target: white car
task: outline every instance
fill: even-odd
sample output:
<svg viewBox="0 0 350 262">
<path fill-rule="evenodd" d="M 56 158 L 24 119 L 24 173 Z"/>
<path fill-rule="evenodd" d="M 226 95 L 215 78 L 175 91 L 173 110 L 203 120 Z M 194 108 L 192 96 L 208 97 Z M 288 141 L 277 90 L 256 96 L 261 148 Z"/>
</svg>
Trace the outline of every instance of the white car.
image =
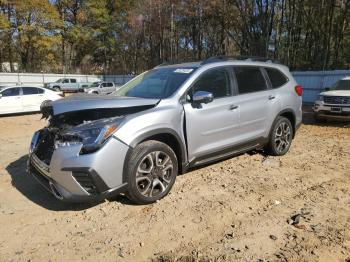
<svg viewBox="0 0 350 262">
<path fill-rule="evenodd" d="M 321 93 L 320 94 L 315 102 L 313 110 L 314 110 L 314 114 L 315 120 L 319 121 L 329 119 L 350 120 L 350 76 L 342 79 L 337 82 L 330 88 L 326 88 L 326 91 Z"/>
<path fill-rule="evenodd" d="M 9 114 L 27 112 L 33 112 L 40 111 L 40 107 L 43 102 L 48 100 L 53 101 L 57 100 L 63 97 L 63 94 L 60 92 L 56 92 L 48 89 L 37 87 L 17 86 L 12 87 L 5 87 L 0 89 L 0 114 Z"/>
<path fill-rule="evenodd" d="M 109 94 L 115 91 L 116 89 L 116 87 L 114 83 L 112 82 L 94 82 L 89 88 L 85 88 L 84 91 L 85 93 L 94 94 Z"/>
</svg>

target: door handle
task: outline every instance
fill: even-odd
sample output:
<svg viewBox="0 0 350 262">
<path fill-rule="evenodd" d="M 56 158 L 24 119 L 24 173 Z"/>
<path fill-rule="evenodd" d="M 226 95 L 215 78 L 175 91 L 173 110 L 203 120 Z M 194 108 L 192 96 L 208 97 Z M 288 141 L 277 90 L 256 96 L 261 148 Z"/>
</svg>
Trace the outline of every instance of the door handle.
<svg viewBox="0 0 350 262">
<path fill-rule="evenodd" d="M 274 95 L 271 95 L 267 98 L 270 100 L 276 99 L 275 98 L 275 96 Z"/>
<path fill-rule="evenodd" d="M 229 110 L 234 110 L 238 108 L 238 106 L 236 105 L 230 105 Z"/>
</svg>

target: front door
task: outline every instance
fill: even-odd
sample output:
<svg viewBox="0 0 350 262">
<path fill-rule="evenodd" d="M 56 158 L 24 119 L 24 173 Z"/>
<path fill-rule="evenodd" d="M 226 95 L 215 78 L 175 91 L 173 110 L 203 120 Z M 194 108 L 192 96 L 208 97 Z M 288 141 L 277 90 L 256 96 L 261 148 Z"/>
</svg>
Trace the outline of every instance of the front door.
<svg viewBox="0 0 350 262">
<path fill-rule="evenodd" d="M 239 123 L 238 109 L 236 105 L 236 100 L 232 95 L 232 76 L 229 70 L 225 67 L 219 67 L 221 68 L 211 69 L 203 73 L 193 85 L 187 95 L 187 101 L 184 105 L 189 161 L 212 154 L 229 146 L 233 143 L 235 134 L 238 129 Z M 197 91 L 206 91 L 214 94 L 214 100 L 207 104 L 194 105 L 191 101 L 191 96 Z"/>
<path fill-rule="evenodd" d="M 8 88 L 1 92 L 0 103 L 0 114 L 6 114 L 22 112 L 22 97 L 20 93 L 20 88 L 16 87 L 12 88 Z"/>
</svg>

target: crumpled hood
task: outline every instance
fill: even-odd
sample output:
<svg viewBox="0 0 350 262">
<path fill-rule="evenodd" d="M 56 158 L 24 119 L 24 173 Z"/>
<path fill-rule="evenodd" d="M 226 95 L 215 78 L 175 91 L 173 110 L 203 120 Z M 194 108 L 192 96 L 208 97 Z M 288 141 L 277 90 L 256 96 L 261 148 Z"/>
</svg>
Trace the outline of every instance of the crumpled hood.
<svg viewBox="0 0 350 262">
<path fill-rule="evenodd" d="M 321 95 L 328 96 L 350 96 L 350 90 L 333 90 L 331 91 L 326 91 L 321 93 Z"/>
<path fill-rule="evenodd" d="M 150 99 L 131 97 L 119 97 L 111 95 L 104 95 L 82 94 L 77 94 L 65 98 L 50 102 L 48 105 L 42 105 L 45 106 L 51 106 L 53 111 L 53 115 L 56 115 L 68 112 L 79 111 L 91 109 L 102 109 L 121 108 L 125 108 L 156 105 L 161 99 Z"/>
</svg>

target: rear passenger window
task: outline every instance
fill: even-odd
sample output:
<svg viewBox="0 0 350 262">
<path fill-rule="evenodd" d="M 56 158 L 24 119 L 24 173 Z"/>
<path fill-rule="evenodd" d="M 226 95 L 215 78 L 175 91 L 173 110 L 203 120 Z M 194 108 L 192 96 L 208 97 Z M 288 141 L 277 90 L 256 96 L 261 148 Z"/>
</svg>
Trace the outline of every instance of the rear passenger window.
<svg viewBox="0 0 350 262">
<path fill-rule="evenodd" d="M 242 94 L 254 92 L 263 91 L 267 89 L 267 85 L 264 77 L 262 74 L 261 70 L 257 67 L 234 67 L 234 70 L 237 82 L 239 94 Z"/>
<path fill-rule="evenodd" d="M 38 88 L 32 87 L 24 87 L 22 88 L 23 94 L 24 95 L 29 95 L 38 94 Z"/>
<path fill-rule="evenodd" d="M 282 86 L 283 85 L 288 82 L 288 78 L 281 72 L 277 69 L 271 68 L 265 68 L 266 71 L 271 83 L 273 88 L 277 88 Z"/>
<path fill-rule="evenodd" d="M 76 79 L 70 79 L 71 84 L 72 83 L 76 83 L 77 82 Z"/>
<path fill-rule="evenodd" d="M 227 68 L 219 68 L 217 69 L 213 69 L 201 75 L 194 85 L 193 89 L 193 93 L 197 91 L 205 91 L 209 92 L 213 94 L 214 98 L 226 97 L 231 95 L 231 90 L 229 72 L 225 69 Z"/>
</svg>

